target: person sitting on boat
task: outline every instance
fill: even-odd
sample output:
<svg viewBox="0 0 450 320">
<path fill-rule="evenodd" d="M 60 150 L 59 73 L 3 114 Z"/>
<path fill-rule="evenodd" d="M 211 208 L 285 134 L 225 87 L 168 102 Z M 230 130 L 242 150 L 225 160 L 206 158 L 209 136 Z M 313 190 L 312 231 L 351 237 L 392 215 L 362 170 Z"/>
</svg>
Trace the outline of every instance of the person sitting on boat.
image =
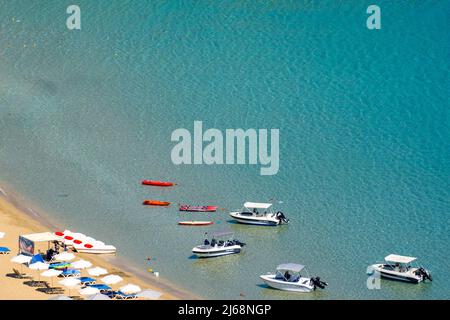
<svg viewBox="0 0 450 320">
<path fill-rule="evenodd" d="M 215 238 L 214 237 L 211 241 L 211 244 L 210 244 L 213 248 L 217 243 L 217 242 Z"/>
<path fill-rule="evenodd" d="M 287 270 L 284 275 L 284 278 L 287 280 L 285 281 L 289 281 L 291 277 L 291 276 Z"/>
<path fill-rule="evenodd" d="M 204 245 L 209 245 L 210 243 L 208 239 L 206 238 L 204 241 Z"/>
</svg>

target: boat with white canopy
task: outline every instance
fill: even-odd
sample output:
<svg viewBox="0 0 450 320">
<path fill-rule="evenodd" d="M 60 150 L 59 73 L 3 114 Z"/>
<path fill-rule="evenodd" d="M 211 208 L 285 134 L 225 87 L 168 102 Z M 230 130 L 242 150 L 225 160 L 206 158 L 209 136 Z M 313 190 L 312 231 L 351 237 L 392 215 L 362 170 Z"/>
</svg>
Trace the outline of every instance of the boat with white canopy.
<svg viewBox="0 0 450 320">
<path fill-rule="evenodd" d="M 283 223 L 288 223 L 289 221 L 281 211 L 276 212 L 276 213 L 271 210 L 272 204 L 270 203 L 263 203 L 245 202 L 243 208 L 239 211 L 229 213 L 230 216 L 240 223 L 247 224 L 258 225 L 271 226 L 275 226 L 279 225 Z"/>
<path fill-rule="evenodd" d="M 215 257 L 232 254 L 240 253 L 242 248 L 246 244 L 234 239 L 233 240 L 234 232 L 216 232 L 212 233 L 212 237 L 211 241 L 205 239 L 202 245 L 197 246 L 192 249 L 192 252 L 198 256 L 196 257 L 203 258 Z"/>
<path fill-rule="evenodd" d="M 429 271 L 422 267 L 415 267 L 410 264 L 418 258 L 414 257 L 404 256 L 395 254 L 391 254 L 385 257 L 385 263 L 374 264 L 370 266 L 371 273 L 378 272 L 380 276 L 384 278 L 408 282 L 417 283 L 427 280 L 433 281 L 431 275 Z"/>
<path fill-rule="evenodd" d="M 281 264 L 277 267 L 277 271 L 275 274 L 269 273 L 265 275 L 261 275 L 260 278 L 270 287 L 280 290 L 298 292 L 310 292 L 316 290 L 316 288 L 324 289 L 328 284 L 320 279 L 320 277 L 309 277 L 304 265 L 292 263 L 284 263 L 286 264 Z M 306 272 L 306 276 L 302 276 L 300 272 Z"/>
</svg>

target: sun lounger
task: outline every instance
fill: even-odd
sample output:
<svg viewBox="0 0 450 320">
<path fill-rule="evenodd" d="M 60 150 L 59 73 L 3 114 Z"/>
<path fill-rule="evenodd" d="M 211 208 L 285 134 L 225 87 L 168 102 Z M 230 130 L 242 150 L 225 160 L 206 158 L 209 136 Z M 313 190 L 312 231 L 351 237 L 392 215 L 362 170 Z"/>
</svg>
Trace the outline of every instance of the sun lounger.
<svg viewBox="0 0 450 320">
<path fill-rule="evenodd" d="M 46 293 L 52 294 L 61 293 L 65 291 L 61 288 L 57 287 L 52 287 L 47 283 L 49 282 L 44 282 L 44 287 L 46 291 Z"/>
<path fill-rule="evenodd" d="M 104 284 L 95 284 L 91 285 L 87 285 L 87 286 L 95 288 L 99 290 L 101 292 L 99 293 L 103 293 L 105 294 L 109 292 L 112 292 L 112 288 L 111 287 Z"/>
<path fill-rule="evenodd" d="M 113 292 L 113 299 L 122 300 L 126 300 L 137 299 L 137 295 L 135 294 L 126 294 L 120 291 L 116 291 L 118 292 Z"/>
<path fill-rule="evenodd" d="M 92 285 L 96 283 L 96 279 L 89 277 L 80 277 L 79 280 L 80 280 L 82 285 Z"/>
<path fill-rule="evenodd" d="M 20 279 L 31 278 L 30 276 L 24 273 L 19 272 L 17 269 L 13 268 L 13 271 L 16 277 Z"/>
<path fill-rule="evenodd" d="M 81 273 L 79 270 L 75 269 L 65 269 L 60 275 L 60 277 L 79 277 Z"/>
<path fill-rule="evenodd" d="M 9 248 L 5 247 L 0 247 L 0 254 L 9 254 L 11 250 Z"/>
</svg>

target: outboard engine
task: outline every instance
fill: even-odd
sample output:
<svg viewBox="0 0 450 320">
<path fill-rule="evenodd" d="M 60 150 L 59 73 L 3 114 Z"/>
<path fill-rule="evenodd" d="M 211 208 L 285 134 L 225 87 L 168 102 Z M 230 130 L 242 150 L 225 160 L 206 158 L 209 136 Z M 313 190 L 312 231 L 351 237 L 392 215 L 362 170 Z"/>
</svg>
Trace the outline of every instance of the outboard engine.
<svg viewBox="0 0 450 320">
<path fill-rule="evenodd" d="M 242 247 L 246 245 L 245 243 L 241 242 L 238 240 L 233 240 L 233 243 L 236 245 L 240 245 Z"/>
<path fill-rule="evenodd" d="M 320 277 L 312 277 L 310 280 L 310 284 L 313 285 L 315 291 L 317 287 L 321 289 L 325 289 L 325 287 L 329 284 L 326 282 L 321 280 Z"/>
<path fill-rule="evenodd" d="M 432 281 L 432 277 L 429 271 L 427 270 L 422 267 L 421 267 L 415 271 L 416 276 L 417 275 L 421 275 L 424 281 L 428 279 L 428 280 Z"/>
<path fill-rule="evenodd" d="M 279 210 L 276 214 L 276 217 L 280 222 L 289 223 L 289 219 L 286 218 L 284 214 L 280 211 Z"/>
</svg>

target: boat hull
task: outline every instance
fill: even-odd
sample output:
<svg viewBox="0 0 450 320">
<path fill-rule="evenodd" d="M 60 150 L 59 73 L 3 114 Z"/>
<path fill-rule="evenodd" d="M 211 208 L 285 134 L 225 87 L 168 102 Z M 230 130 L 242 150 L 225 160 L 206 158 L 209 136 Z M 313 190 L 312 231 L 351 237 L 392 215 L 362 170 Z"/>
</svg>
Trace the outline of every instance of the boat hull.
<svg viewBox="0 0 450 320">
<path fill-rule="evenodd" d="M 211 221 L 182 221 L 178 222 L 179 225 L 188 226 L 204 226 L 211 225 L 215 222 Z"/>
<path fill-rule="evenodd" d="M 218 207 L 216 206 L 196 206 L 184 205 L 180 205 L 179 209 L 180 211 L 189 212 L 214 212 L 216 211 Z"/>
<path fill-rule="evenodd" d="M 92 248 L 91 249 L 85 248 L 74 248 L 77 252 L 81 253 L 96 254 L 114 254 L 116 253 L 116 249 L 110 249 Z"/>
<path fill-rule="evenodd" d="M 266 217 L 246 216 L 242 215 L 238 212 L 233 212 L 229 215 L 233 218 L 238 222 L 242 224 L 256 225 L 263 226 L 276 226 L 280 224 L 280 222 L 278 219 L 270 217 Z"/>
<path fill-rule="evenodd" d="M 143 180 L 142 183 L 142 185 L 153 186 L 165 187 L 169 187 L 174 185 L 174 183 L 170 182 L 157 181 L 151 180 Z"/>
<path fill-rule="evenodd" d="M 386 279 L 399 281 L 413 283 L 417 284 L 418 283 L 423 281 L 423 277 L 418 275 L 415 275 L 414 272 L 418 268 L 413 268 L 409 270 L 411 271 L 405 272 L 400 272 L 392 270 L 386 270 L 381 267 L 384 265 L 376 264 L 371 266 L 373 270 L 379 273 L 381 277 Z"/>
<path fill-rule="evenodd" d="M 170 204 L 170 202 L 159 201 L 153 200 L 145 200 L 143 203 L 143 205 L 152 206 L 169 206 Z"/>
<path fill-rule="evenodd" d="M 235 245 L 235 246 L 224 247 L 210 248 L 209 249 L 204 246 L 201 246 L 193 248 L 192 251 L 195 254 L 200 258 L 207 258 L 218 257 L 227 255 L 240 253 L 242 248 L 239 246 Z"/>
<path fill-rule="evenodd" d="M 310 292 L 314 290 L 314 287 L 309 284 L 309 279 L 305 278 L 301 278 L 299 282 L 291 282 L 283 281 L 275 279 L 275 275 L 263 275 L 259 277 L 264 281 L 266 285 L 270 287 L 278 290 L 296 292 L 302 293 L 306 293 Z M 307 281 L 307 283 L 303 284 L 304 281 Z"/>
</svg>

